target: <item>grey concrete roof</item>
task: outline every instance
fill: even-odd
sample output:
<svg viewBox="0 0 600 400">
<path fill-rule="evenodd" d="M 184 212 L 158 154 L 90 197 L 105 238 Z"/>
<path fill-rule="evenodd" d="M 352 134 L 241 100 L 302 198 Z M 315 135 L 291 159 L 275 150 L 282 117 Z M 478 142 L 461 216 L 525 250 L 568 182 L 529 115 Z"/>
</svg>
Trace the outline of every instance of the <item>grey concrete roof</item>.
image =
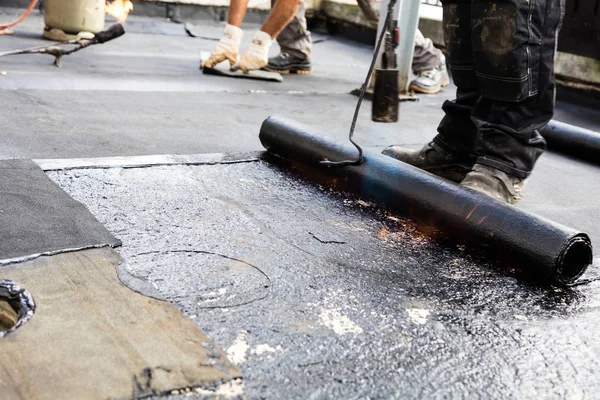
<svg viewBox="0 0 600 400">
<path fill-rule="evenodd" d="M 600 390 L 597 370 L 600 350 L 595 336 L 599 318 L 600 284 L 597 280 L 570 290 L 532 287 L 492 268 L 485 262 L 462 255 L 460 249 L 442 248 L 418 236 L 406 226 L 369 207 L 307 186 L 262 161 L 224 166 L 167 166 L 133 170 L 123 169 L 58 171 L 48 173 L 69 193 L 89 207 L 93 214 L 123 241 L 122 255 L 130 258 L 129 273 L 156 286 L 165 298 L 177 305 L 234 358 L 243 350 L 245 361 L 239 362 L 249 398 L 489 398 L 592 397 Z M 215 42 L 186 36 L 182 26 L 135 16 L 126 36 L 64 58 L 62 70 L 51 66 L 51 57 L 35 55 L 0 58 L 0 84 L 1 158 L 15 157 L 40 159 L 245 152 L 261 150 L 257 134 L 261 123 L 268 115 L 279 114 L 320 127 L 336 139 L 345 140 L 356 101 L 349 93 L 364 80 L 372 49 L 334 36 L 314 46 L 314 73 L 309 76 L 286 76 L 283 83 L 264 83 L 202 75 L 198 68 L 200 51 L 210 51 Z M 520 207 L 588 232 L 597 246 L 600 241 L 600 167 L 551 153 L 543 155 L 527 186 Z M 452 96 L 452 86 L 435 96 L 420 96 L 418 102 L 402 104 L 399 124 L 377 125 L 370 121 L 369 103 L 365 103 L 356 130 L 356 140 L 372 149 L 398 143 L 417 148 L 432 138 L 441 115 L 441 103 Z M 200 306 L 207 291 L 206 277 L 197 265 L 220 265 L 213 256 L 194 253 L 198 249 L 240 257 L 265 271 L 272 281 L 267 298 L 261 276 L 238 264 L 225 265 L 254 287 L 240 288 L 240 296 L 255 301 L 208 310 Z M 557 119 L 600 131 L 600 110 L 595 102 L 558 102 Z M 37 14 L 16 28 L 14 37 L 0 37 L 0 50 L 39 45 L 43 22 Z M 206 36 L 219 35 L 218 23 L 206 21 Z M 217 286 L 228 280 L 224 269 L 211 282 Z M 597 278 L 597 265 L 587 273 L 587 278 Z M 339 241 L 345 244 L 323 243 L 316 239 Z M 247 26 L 246 40 L 256 27 Z M 189 249 L 189 256 L 172 250 Z"/>
</svg>

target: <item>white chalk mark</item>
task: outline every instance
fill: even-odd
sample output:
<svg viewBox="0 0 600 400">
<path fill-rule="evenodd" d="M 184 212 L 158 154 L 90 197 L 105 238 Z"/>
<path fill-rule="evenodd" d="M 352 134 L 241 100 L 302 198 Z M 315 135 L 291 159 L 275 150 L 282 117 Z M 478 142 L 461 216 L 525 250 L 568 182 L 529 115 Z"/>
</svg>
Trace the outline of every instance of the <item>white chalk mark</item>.
<svg viewBox="0 0 600 400">
<path fill-rule="evenodd" d="M 238 335 L 231 346 L 227 350 L 227 354 L 228 358 L 233 364 L 238 365 L 243 364 L 246 360 L 246 355 L 250 347 L 246 340 L 247 331 L 242 330 Z"/>
<path fill-rule="evenodd" d="M 342 314 L 339 310 L 333 309 L 322 309 L 319 315 L 322 324 L 327 327 L 334 331 L 336 334 L 341 335 L 353 333 L 354 334 L 359 334 L 363 332 L 363 329 L 345 315 Z"/>
<path fill-rule="evenodd" d="M 413 308 L 411 309 L 406 309 L 406 310 L 411 321 L 414 323 L 421 325 L 425 324 L 427 321 L 427 319 L 430 314 L 430 310 L 424 309 L 419 309 Z"/>
<path fill-rule="evenodd" d="M 278 345 L 274 348 L 267 344 L 260 344 L 251 350 L 251 354 L 261 355 L 265 353 L 275 353 L 283 350 L 282 346 Z"/>
</svg>

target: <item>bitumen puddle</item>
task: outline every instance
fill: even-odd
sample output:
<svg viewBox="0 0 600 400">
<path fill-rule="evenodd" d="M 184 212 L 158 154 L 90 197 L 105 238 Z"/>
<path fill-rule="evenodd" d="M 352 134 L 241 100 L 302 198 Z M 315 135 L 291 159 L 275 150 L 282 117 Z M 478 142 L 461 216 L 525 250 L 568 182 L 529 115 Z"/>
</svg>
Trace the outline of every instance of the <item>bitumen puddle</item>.
<svg viewBox="0 0 600 400">
<path fill-rule="evenodd" d="M 594 398 L 600 391 L 599 367 L 600 345 L 596 339 L 600 318 L 600 281 L 594 281 L 570 289 L 536 286 L 520 279 L 515 271 L 494 266 L 472 255 L 462 246 L 442 245 L 423 235 L 409 223 L 371 205 L 312 185 L 262 161 L 228 165 L 170 166 L 129 169 L 81 169 L 47 172 L 70 195 L 84 203 L 105 226 L 123 241 L 120 277 L 133 288 L 174 303 L 228 354 L 230 360 L 242 369 L 247 398 L 383 398 Z"/>
</svg>

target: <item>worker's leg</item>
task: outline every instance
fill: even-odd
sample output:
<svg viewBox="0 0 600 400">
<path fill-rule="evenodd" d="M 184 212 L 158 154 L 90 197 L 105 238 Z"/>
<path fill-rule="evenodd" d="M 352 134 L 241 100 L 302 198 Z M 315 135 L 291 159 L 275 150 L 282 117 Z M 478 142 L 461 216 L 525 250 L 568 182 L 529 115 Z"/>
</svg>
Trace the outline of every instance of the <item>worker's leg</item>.
<svg viewBox="0 0 600 400">
<path fill-rule="evenodd" d="M 424 37 L 420 30 L 417 30 L 414 48 L 414 54 L 412 64 L 412 70 L 416 75 L 415 79 L 410 82 L 409 89 L 419 93 L 432 94 L 438 93 L 441 89 L 449 84 L 449 77 L 446 69 L 445 58 L 440 50 L 435 47 L 430 39 Z"/>
<path fill-rule="evenodd" d="M 239 68 L 246 73 L 252 70 L 267 68 L 269 63 L 268 56 L 269 50 L 273 39 L 277 38 L 280 33 L 290 22 L 293 19 L 302 3 L 302 0 L 278 0 L 274 5 L 267 19 L 259 31 L 255 33 L 251 43 L 248 48 L 242 55 L 238 64 Z"/>
<path fill-rule="evenodd" d="M 425 38 L 421 31 L 417 29 L 415 40 L 412 67 L 413 72 L 417 73 L 421 71 L 430 70 L 439 66 L 442 61 L 443 56 L 440 50 L 435 47 L 431 39 Z"/>
<path fill-rule="evenodd" d="M 281 53 L 286 53 L 302 59 L 310 59 L 312 48 L 312 42 L 311 35 L 307 28 L 307 22 L 305 16 L 305 8 L 303 3 L 301 3 L 295 16 L 291 21 L 281 32 L 277 37 L 277 41 L 281 49 Z M 273 0 L 271 4 L 275 4 L 275 1 Z"/>
<path fill-rule="evenodd" d="M 310 59 L 312 48 L 312 42 L 311 35 L 307 28 L 307 24 L 305 16 L 305 9 L 303 3 L 301 3 L 295 16 L 291 21 L 280 33 L 277 37 L 277 41 L 280 47 L 280 53 L 277 57 L 270 58 L 266 69 L 282 73 L 288 73 L 293 72 L 303 74 L 309 74 L 312 70 L 312 64 Z M 276 2 L 272 0 L 272 7 Z"/>
<path fill-rule="evenodd" d="M 385 149 L 383 153 L 415 166 L 460 183 L 472 167 L 476 159 L 473 149 L 477 131 L 476 127 L 471 119 L 472 108 L 479 98 L 471 48 L 470 21 L 471 10 L 470 0 L 455 0 L 443 1 L 444 12 L 443 21 L 444 35 L 448 61 L 454 81 L 457 87 L 457 96 L 455 100 L 445 102 L 442 107 L 445 114 L 438 128 L 438 134 L 433 141 L 418 151 L 409 150 L 400 146 L 391 146 Z"/>
<path fill-rule="evenodd" d="M 479 131 L 475 144 L 475 150 L 479 154 L 478 163 L 504 172 L 521 180 L 528 176 L 545 147 L 545 142 L 537 130 L 545 125 L 552 117 L 554 111 L 555 85 L 553 69 L 557 35 L 564 13 L 564 0 L 538 0 L 534 2 L 526 0 L 474 0 L 472 6 L 472 36 L 475 67 L 481 97 L 473 109 L 473 120 Z"/>
<path fill-rule="evenodd" d="M 419 152 L 411 152 L 401 149 L 386 149 L 390 155 L 443 176 L 442 172 L 465 164 L 466 160 L 476 157 L 476 162 L 463 181 L 463 185 L 510 203 L 519 199 L 519 192 L 524 180 L 530 173 L 537 159 L 545 149 L 545 142 L 536 130 L 548 123 L 553 114 L 555 95 L 553 65 L 557 35 L 564 12 L 564 0 L 539 0 L 535 3 L 527 0 L 453 0 L 444 2 L 444 31 L 450 68 L 457 88 L 457 100 L 445 102 L 443 108 L 446 114 L 438 128 L 439 135 Z"/>
<path fill-rule="evenodd" d="M 277 0 L 273 6 L 271 11 L 267 19 L 260 30 L 267 33 L 273 38 L 277 38 L 278 36 L 284 29 L 294 18 L 302 4 L 302 0 Z"/>
<path fill-rule="evenodd" d="M 231 0 L 230 5 L 228 11 L 228 17 L 227 21 L 229 25 L 232 25 L 240 28 L 244 17 L 247 10 L 249 0 Z"/>
<path fill-rule="evenodd" d="M 564 12 L 564 0 L 474 0 L 472 4 L 472 37 L 475 71 L 481 96 L 473 107 L 472 118 L 478 130 L 474 148 L 478 156 L 477 162 L 461 184 L 512 204 L 519 199 L 524 180 L 529 176 L 538 158 L 545 148 L 545 141 L 537 130 L 545 125 L 553 117 L 555 90 L 553 67 L 557 36 Z"/>
<path fill-rule="evenodd" d="M 454 82 L 457 87 L 456 99 L 451 101 L 445 101 L 442 107 L 445 115 L 438 127 L 438 134 L 434 139 L 434 143 L 446 150 L 453 153 L 459 154 L 474 160 L 474 144 L 477 133 L 477 129 L 471 118 L 472 108 L 479 99 L 478 84 L 475 73 L 471 42 L 471 0 L 453 0 L 451 1 L 443 1 L 443 24 L 445 44 L 449 67 Z"/>
</svg>

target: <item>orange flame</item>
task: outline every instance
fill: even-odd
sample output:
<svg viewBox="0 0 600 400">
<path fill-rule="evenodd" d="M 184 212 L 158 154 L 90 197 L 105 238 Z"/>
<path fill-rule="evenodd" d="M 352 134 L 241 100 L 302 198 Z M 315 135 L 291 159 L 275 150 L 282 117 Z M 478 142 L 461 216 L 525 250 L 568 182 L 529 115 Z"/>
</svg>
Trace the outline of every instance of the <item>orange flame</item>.
<svg viewBox="0 0 600 400">
<path fill-rule="evenodd" d="M 115 0 L 111 2 L 107 1 L 105 9 L 106 13 L 116 18 L 118 22 L 125 22 L 129 13 L 134 8 L 132 2 L 129 0 Z"/>
<path fill-rule="evenodd" d="M 388 238 L 389 234 L 389 231 L 384 225 L 380 230 L 378 234 L 378 236 L 381 240 L 385 240 Z"/>
</svg>

